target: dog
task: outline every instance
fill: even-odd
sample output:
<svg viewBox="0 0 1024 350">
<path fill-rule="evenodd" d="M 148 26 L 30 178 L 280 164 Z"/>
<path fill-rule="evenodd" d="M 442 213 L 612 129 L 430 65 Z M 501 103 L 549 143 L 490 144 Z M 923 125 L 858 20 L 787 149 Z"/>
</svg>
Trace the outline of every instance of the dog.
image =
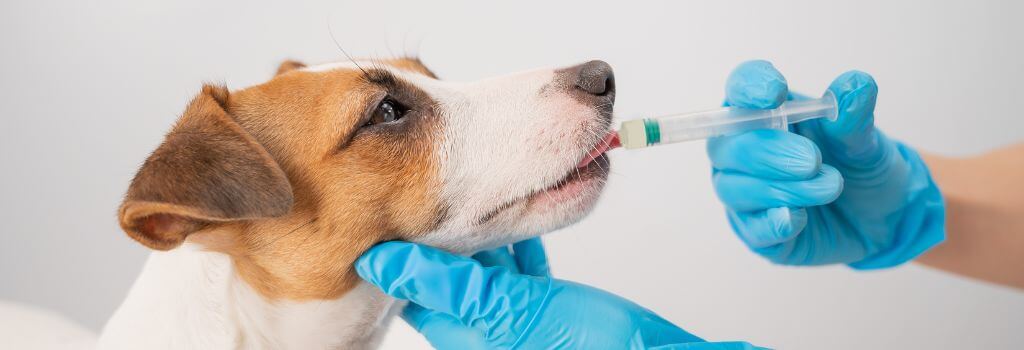
<svg viewBox="0 0 1024 350">
<path fill-rule="evenodd" d="M 352 266 L 356 258 L 375 243 L 392 240 L 412 241 L 463 254 L 507 244 L 562 228 L 583 218 L 597 202 L 611 165 L 605 153 L 615 136 L 610 130 L 615 93 L 614 76 L 610 65 L 600 60 L 558 69 L 541 69 L 468 83 L 442 81 L 416 58 L 353 60 L 312 66 L 286 60 L 268 82 L 235 91 L 216 85 L 204 85 L 159 146 L 138 170 L 117 213 L 120 225 L 129 237 L 154 250 L 125 300 L 105 326 L 97 345 L 100 349 L 215 348 L 276 349 L 372 349 L 401 305 L 359 279 Z"/>
</svg>

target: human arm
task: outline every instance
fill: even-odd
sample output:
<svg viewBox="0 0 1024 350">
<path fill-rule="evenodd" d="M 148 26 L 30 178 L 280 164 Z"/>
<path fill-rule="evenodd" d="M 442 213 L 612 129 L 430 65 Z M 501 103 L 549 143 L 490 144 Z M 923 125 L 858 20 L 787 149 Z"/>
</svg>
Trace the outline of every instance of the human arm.
<svg viewBox="0 0 1024 350">
<path fill-rule="evenodd" d="M 1017 144 L 977 156 L 965 158 L 954 158 L 925 154 L 924 158 L 945 198 L 946 208 L 946 240 L 915 260 L 924 265 L 954 273 L 998 284 L 1024 289 L 1024 144 Z"/>
</svg>

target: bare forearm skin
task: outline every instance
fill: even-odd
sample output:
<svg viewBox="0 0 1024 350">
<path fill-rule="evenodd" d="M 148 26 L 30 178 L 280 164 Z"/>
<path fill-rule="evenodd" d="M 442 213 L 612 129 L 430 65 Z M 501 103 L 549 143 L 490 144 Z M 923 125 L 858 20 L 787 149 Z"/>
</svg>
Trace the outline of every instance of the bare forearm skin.
<svg viewBox="0 0 1024 350">
<path fill-rule="evenodd" d="M 916 262 L 938 269 L 998 284 L 1024 289 L 1024 144 L 1018 144 L 979 156 L 968 158 L 949 158 L 925 154 L 924 158 L 945 200 L 947 237 L 945 241 L 917 259 Z"/>
</svg>

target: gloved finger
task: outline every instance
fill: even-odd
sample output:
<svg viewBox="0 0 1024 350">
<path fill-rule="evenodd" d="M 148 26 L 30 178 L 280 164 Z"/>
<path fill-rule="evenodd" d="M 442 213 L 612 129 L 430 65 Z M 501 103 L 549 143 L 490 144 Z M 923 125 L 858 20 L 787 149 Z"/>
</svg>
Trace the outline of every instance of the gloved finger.
<svg viewBox="0 0 1024 350">
<path fill-rule="evenodd" d="M 802 180 L 811 179 L 819 173 L 821 165 L 821 154 L 819 149 L 810 139 L 787 131 L 764 129 L 734 135 L 711 138 L 707 141 L 706 149 L 712 165 L 717 170 L 740 173 L 762 178 L 778 180 Z"/>
<path fill-rule="evenodd" d="M 491 267 L 496 266 L 505 267 L 514 273 L 520 273 L 519 266 L 518 268 L 516 258 L 513 257 L 507 246 L 503 246 L 498 248 L 479 252 L 473 255 L 472 258 L 480 261 L 483 266 Z"/>
<path fill-rule="evenodd" d="M 456 318 L 447 314 L 430 310 L 410 302 L 401 313 L 401 317 L 418 332 L 422 334 L 435 349 L 459 349 L 463 348 L 474 349 L 480 349 L 487 348 L 484 334 L 481 330 L 465 326 Z"/>
<path fill-rule="evenodd" d="M 769 62 L 762 60 L 754 60 L 742 63 L 731 72 L 726 83 L 726 105 L 746 108 L 767 109 L 776 108 L 786 100 L 788 93 L 788 85 L 782 74 Z"/>
<path fill-rule="evenodd" d="M 470 258 L 455 255 L 428 246 L 405 242 L 393 241 L 379 244 L 366 252 L 356 261 L 355 268 L 360 277 L 381 289 L 384 293 L 396 298 L 405 299 L 431 310 L 448 314 L 457 318 L 465 325 L 485 327 L 500 318 L 507 322 L 526 322 L 511 312 L 511 308 L 522 306 L 544 296 L 547 284 L 546 280 L 513 274 L 507 269 L 499 267 L 485 267 L 479 262 Z M 529 313 L 523 312 L 521 317 L 530 317 Z"/>
<path fill-rule="evenodd" d="M 863 72 L 857 71 L 851 71 L 841 75 L 832 82 L 829 89 L 836 97 L 838 108 L 838 118 L 835 122 L 822 119 L 816 120 L 806 126 L 800 124 L 799 129 L 801 133 L 807 134 L 815 140 L 828 146 L 833 155 L 841 157 L 840 161 L 846 163 L 853 162 L 863 164 L 873 164 L 878 158 L 883 149 L 875 139 L 878 135 L 874 127 L 874 111 L 876 104 L 878 89 L 877 84 L 871 76 Z"/>
<path fill-rule="evenodd" d="M 430 323 L 435 323 L 448 324 L 454 326 L 462 326 L 457 319 L 446 314 L 430 310 L 411 302 L 405 306 L 400 315 L 409 325 L 417 331 L 422 333 L 424 326 Z"/>
<path fill-rule="evenodd" d="M 550 276 L 551 274 L 546 254 L 540 237 L 536 237 L 513 244 L 512 247 L 520 273 L 536 276 Z"/>
<path fill-rule="evenodd" d="M 739 212 L 732 210 L 726 210 L 733 229 L 743 242 L 752 249 L 763 248 L 784 242 L 793 239 L 803 230 L 807 223 L 807 211 L 802 208 L 795 208 L 780 207 L 751 212 Z"/>
<path fill-rule="evenodd" d="M 770 180 L 732 172 L 716 171 L 713 176 L 713 181 L 716 192 L 721 201 L 732 210 L 741 211 L 755 211 L 778 207 L 808 207 L 828 204 L 835 200 L 841 194 L 843 187 L 843 178 L 837 169 L 824 163 L 818 175 L 808 180 L 796 181 L 788 181 Z"/>
</svg>

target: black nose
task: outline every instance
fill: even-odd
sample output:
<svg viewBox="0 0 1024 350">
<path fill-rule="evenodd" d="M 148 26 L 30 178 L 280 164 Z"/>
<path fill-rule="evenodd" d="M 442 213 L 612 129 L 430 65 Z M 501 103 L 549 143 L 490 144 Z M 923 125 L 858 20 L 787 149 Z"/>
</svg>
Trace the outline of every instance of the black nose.
<svg viewBox="0 0 1024 350">
<path fill-rule="evenodd" d="M 583 91 L 591 95 L 600 96 L 606 96 L 614 93 L 614 76 L 612 68 L 608 63 L 598 60 L 593 60 L 576 67 L 577 75 L 575 82 L 575 88 Z"/>
</svg>

